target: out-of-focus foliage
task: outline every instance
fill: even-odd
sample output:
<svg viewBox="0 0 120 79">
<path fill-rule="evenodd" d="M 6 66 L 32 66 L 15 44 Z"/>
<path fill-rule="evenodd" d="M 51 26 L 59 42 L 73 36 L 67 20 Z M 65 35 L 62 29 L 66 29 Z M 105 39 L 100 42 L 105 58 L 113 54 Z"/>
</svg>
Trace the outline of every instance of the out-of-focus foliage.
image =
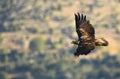
<svg viewBox="0 0 120 79">
<path fill-rule="evenodd" d="M 76 79 L 91 79 L 95 78 L 96 79 L 100 79 L 104 78 L 105 79 L 116 79 L 120 78 L 120 62 L 119 64 L 120 58 L 119 60 L 118 56 L 105 54 L 104 55 L 101 59 L 98 55 L 96 58 L 92 59 L 89 60 L 89 59 L 82 58 L 78 63 L 75 63 L 75 62 L 70 55 L 65 56 L 67 55 L 60 57 L 62 56 L 58 53 L 52 54 L 38 53 L 36 56 L 32 57 L 28 54 L 21 53 L 21 54 L 16 51 L 11 51 L 11 53 L 10 54 L 6 54 L 2 53 L 0 55 L 0 63 L 1 61 L 0 72 L 1 72 L 0 74 L 2 79 L 38 79 L 38 78 L 45 79 L 71 79 L 75 78 Z M 69 57 L 69 58 L 66 57 L 70 56 Z"/>
<path fill-rule="evenodd" d="M 40 38 L 36 38 L 31 41 L 29 47 L 31 52 L 32 50 L 33 52 L 36 51 L 43 52 L 45 47 L 45 43 L 43 39 L 39 37 Z"/>
<path fill-rule="evenodd" d="M 120 73 L 120 47 L 119 45 L 120 41 L 120 8 L 119 10 L 120 4 L 120 0 L 0 0 L 0 79 L 120 79 Z M 74 13 L 78 12 L 85 13 L 92 24 L 96 30 L 96 36 L 101 37 L 105 37 L 110 43 L 108 47 L 96 47 L 96 50 L 92 51 L 92 53 L 87 56 L 81 56 L 77 58 L 73 56 L 74 51 L 76 50 L 76 46 L 71 45 L 70 42 L 78 37 L 75 32 Z"/>
</svg>

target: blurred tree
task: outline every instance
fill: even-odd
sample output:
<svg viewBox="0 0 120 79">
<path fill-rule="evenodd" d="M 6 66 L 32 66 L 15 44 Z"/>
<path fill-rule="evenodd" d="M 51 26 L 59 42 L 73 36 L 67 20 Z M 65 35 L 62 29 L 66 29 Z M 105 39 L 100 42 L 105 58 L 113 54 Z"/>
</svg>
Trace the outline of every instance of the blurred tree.
<svg viewBox="0 0 120 79">
<path fill-rule="evenodd" d="M 45 46 L 45 42 L 43 38 L 39 37 L 34 39 L 30 42 L 30 43 L 29 47 L 31 51 L 35 51 L 44 52 Z"/>
<path fill-rule="evenodd" d="M 2 36 L 2 34 L 0 34 L 0 45 L 4 40 Z"/>
<path fill-rule="evenodd" d="M 38 9 L 41 9 L 36 6 L 35 7 L 35 2 L 36 4 L 37 0 L 31 1 L 33 0 L 0 0 L 0 15 L 1 13 L 0 18 L 0 32 L 9 31 L 16 31 L 21 30 L 22 26 L 25 25 L 25 20 L 29 21 L 27 20 L 33 19 L 40 20 L 39 12 L 40 10 Z M 29 4 L 30 2 L 32 7 L 33 8 L 28 8 Z M 36 15 L 33 15 L 34 14 Z"/>
<path fill-rule="evenodd" d="M 28 74 L 27 72 L 26 77 L 25 79 L 34 79 L 34 78 L 29 72 Z"/>
<path fill-rule="evenodd" d="M 0 72 L 0 79 L 11 79 L 8 74 L 9 73 L 4 72 Z"/>
<path fill-rule="evenodd" d="M 13 15 L 13 13 L 15 13 L 15 11 L 18 9 L 22 6 L 16 7 L 16 5 L 15 5 L 15 0 L 2 0 L 0 1 L 0 6 L 1 8 L 0 8 L 0 13 L 1 14 L 0 17 L 1 17 L 1 20 L 0 20 L 0 27 L 1 29 L 0 29 L 0 32 L 3 32 L 3 31 L 9 31 L 10 30 L 13 31 L 13 30 L 19 30 L 20 28 L 12 23 L 15 20 L 15 17 L 14 17 L 15 14 Z M 12 16 L 13 15 L 13 16 Z"/>
</svg>

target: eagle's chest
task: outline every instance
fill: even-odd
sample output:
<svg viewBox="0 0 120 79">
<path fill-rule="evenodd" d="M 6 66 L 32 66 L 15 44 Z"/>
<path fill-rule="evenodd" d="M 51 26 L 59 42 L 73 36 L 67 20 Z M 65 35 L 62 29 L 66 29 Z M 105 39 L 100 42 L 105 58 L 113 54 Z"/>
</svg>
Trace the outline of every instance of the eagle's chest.
<svg viewBox="0 0 120 79">
<path fill-rule="evenodd" d="M 87 49 L 92 50 L 95 48 L 95 42 L 89 38 L 90 39 L 84 40 L 83 39 L 79 45 L 83 48 Z"/>
</svg>

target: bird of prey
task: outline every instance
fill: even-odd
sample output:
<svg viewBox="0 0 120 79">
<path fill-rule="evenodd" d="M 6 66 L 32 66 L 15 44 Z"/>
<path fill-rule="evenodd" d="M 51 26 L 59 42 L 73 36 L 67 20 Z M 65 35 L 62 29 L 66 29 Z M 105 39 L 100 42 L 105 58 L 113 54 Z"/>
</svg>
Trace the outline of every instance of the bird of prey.
<svg viewBox="0 0 120 79">
<path fill-rule="evenodd" d="M 100 38 L 96 39 L 95 36 L 95 31 L 93 27 L 90 23 L 90 21 L 86 19 L 86 15 L 77 13 L 76 15 L 75 13 L 75 17 L 76 31 L 78 36 L 78 40 L 73 41 L 70 43 L 74 44 L 78 46 L 75 53 L 73 54 L 76 56 L 82 55 L 86 55 L 90 53 L 91 51 L 91 50 L 95 49 L 95 46 L 108 46 L 108 40 L 107 42 L 104 38 Z"/>
</svg>

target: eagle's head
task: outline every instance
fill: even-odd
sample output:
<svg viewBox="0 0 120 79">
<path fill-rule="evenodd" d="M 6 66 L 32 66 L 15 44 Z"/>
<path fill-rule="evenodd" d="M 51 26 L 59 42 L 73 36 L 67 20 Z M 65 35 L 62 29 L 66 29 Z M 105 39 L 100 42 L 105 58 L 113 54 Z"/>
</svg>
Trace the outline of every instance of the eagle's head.
<svg viewBox="0 0 120 79">
<path fill-rule="evenodd" d="M 97 38 L 99 39 L 95 39 L 95 45 L 98 46 L 108 46 L 109 42 L 108 44 L 108 40 L 107 42 L 104 38 Z"/>
</svg>

